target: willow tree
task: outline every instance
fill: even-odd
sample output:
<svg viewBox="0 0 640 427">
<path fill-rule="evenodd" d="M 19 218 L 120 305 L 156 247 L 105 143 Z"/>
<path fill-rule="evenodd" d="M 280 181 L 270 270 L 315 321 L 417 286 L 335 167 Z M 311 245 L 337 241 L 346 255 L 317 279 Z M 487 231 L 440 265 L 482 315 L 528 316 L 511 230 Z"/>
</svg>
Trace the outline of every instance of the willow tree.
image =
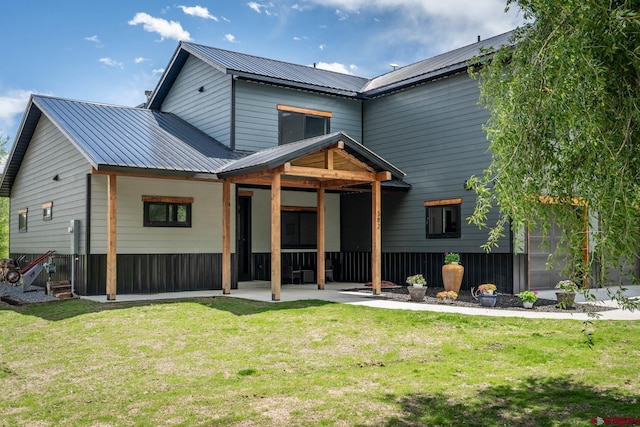
<svg viewBox="0 0 640 427">
<path fill-rule="evenodd" d="M 478 194 L 478 201 L 471 222 L 491 228 L 485 249 L 489 250 L 496 245 L 508 225 L 514 230 L 539 226 L 545 234 L 553 220 L 563 231 L 559 248 L 569 258 L 573 277 L 578 282 L 589 279 L 602 283 L 608 268 L 636 264 L 639 249 L 640 209 L 640 0 L 508 0 L 507 7 L 517 4 L 523 12 L 527 24 L 515 30 L 511 44 L 500 48 L 474 71 L 480 85 L 481 102 L 491 114 L 485 127 L 490 143 L 492 162 L 483 175 L 468 181 Z M 500 218 L 496 223 L 486 224 L 492 206 L 499 206 Z M 585 245 L 588 241 L 591 256 L 585 257 Z"/>
<path fill-rule="evenodd" d="M 6 258 L 8 255 L 9 233 L 9 199 L 7 198 L 0 197 L 0 258 Z M 7 161 L 5 148 L 9 138 L 0 135 L 0 165 L 4 166 L 6 161 Z"/>
</svg>

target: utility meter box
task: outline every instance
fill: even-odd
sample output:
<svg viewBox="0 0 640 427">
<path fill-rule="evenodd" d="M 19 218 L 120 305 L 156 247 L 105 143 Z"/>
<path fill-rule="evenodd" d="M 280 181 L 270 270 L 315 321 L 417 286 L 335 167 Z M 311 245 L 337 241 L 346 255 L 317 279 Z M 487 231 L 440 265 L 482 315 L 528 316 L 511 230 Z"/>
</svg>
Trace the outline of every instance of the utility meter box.
<svg viewBox="0 0 640 427">
<path fill-rule="evenodd" d="M 80 220 L 73 219 L 75 220 L 70 220 L 70 224 L 68 230 L 70 237 L 70 254 L 79 254 L 80 232 Z"/>
</svg>

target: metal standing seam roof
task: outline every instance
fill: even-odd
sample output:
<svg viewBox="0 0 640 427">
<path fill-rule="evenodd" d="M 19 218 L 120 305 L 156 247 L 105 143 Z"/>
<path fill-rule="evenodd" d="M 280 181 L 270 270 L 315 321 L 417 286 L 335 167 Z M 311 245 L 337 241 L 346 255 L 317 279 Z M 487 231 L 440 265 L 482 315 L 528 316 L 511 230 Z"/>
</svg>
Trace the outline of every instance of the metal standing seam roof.
<svg viewBox="0 0 640 427">
<path fill-rule="evenodd" d="M 189 55 L 193 55 L 224 73 L 258 81 L 318 91 L 360 99 L 379 95 L 409 85 L 465 69 L 468 65 L 468 61 L 481 53 L 483 49 L 496 48 L 509 43 L 513 32 L 508 32 L 503 34 L 408 65 L 372 79 L 320 69 L 313 67 L 290 63 L 188 42 L 180 42 L 168 68 L 154 92 L 149 108 L 158 109 L 163 101 Z"/>
<path fill-rule="evenodd" d="M 216 172 L 221 178 L 241 175 L 275 168 L 295 159 L 311 154 L 334 145 L 340 141 L 344 142 L 344 150 L 377 171 L 389 171 L 395 179 L 402 179 L 406 174 L 343 132 L 336 132 L 265 149 L 249 155 L 226 165 Z"/>
<path fill-rule="evenodd" d="M 380 93 L 384 93 L 404 86 L 439 77 L 454 72 L 466 69 L 470 60 L 488 50 L 510 44 L 513 31 L 511 31 L 442 54 L 402 67 L 381 76 L 372 79 L 361 89 L 366 96 L 374 96 Z"/>
<path fill-rule="evenodd" d="M 214 174 L 217 169 L 241 156 L 173 114 L 143 109 L 115 106 L 34 95 L 30 102 L 0 188 L 0 192 L 8 195 L 9 190 L 41 114 L 46 115 L 86 158 L 91 165 L 100 171 L 116 168 L 131 168 L 162 171 L 186 175 L 201 174 Z"/>
</svg>

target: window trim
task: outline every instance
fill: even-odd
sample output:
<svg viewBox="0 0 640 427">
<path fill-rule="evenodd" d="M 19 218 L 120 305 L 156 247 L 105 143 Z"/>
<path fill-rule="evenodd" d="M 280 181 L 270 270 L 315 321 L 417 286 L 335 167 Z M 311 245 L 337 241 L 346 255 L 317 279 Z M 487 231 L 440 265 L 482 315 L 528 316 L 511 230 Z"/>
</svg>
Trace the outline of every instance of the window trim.
<svg viewBox="0 0 640 427">
<path fill-rule="evenodd" d="M 425 225 L 426 231 L 425 235 L 426 239 L 438 239 L 461 238 L 461 212 L 462 198 L 453 198 L 451 199 L 443 199 L 426 201 L 422 204 L 425 208 Z M 450 206 L 457 206 L 457 212 L 456 218 L 457 230 L 454 232 L 448 232 L 444 231 L 439 234 L 430 234 L 430 209 L 435 208 L 439 208 L 443 209 Z"/>
<path fill-rule="evenodd" d="M 188 228 L 192 228 L 192 205 L 194 201 L 193 197 L 178 197 L 156 196 L 142 196 L 143 208 L 143 227 L 165 227 Z M 149 218 L 149 207 L 152 205 L 163 205 L 177 207 L 182 205 L 186 206 L 187 211 L 186 212 L 187 217 L 185 222 L 180 222 L 176 220 L 161 221 L 151 221 Z"/>
<path fill-rule="evenodd" d="M 18 229 L 19 233 L 26 233 L 28 230 L 28 208 L 24 208 L 17 211 L 18 215 Z M 22 222 L 21 219 L 24 218 Z M 24 224 L 24 226 L 21 225 Z"/>
</svg>

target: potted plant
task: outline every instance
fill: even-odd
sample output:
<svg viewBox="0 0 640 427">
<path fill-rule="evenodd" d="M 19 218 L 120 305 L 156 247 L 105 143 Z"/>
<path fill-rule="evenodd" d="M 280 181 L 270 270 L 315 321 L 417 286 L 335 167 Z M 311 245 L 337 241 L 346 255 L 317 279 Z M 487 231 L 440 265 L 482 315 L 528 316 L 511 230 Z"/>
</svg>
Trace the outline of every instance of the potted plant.
<svg viewBox="0 0 640 427">
<path fill-rule="evenodd" d="M 422 274 L 418 274 L 407 277 L 406 282 L 409 286 L 408 285 L 408 290 L 410 295 L 411 301 L 415 302 L 419 302 L 423 301 L 427 289 L 426 284 L 426 280 Z"/>
<path fill-rule="evenodd" d="M 442 291 L 437 293 L 436 298 L 447 304 L 452 304 L 454 300 L 456 300 L 458 296 L 458 294 L 454 291 Z"/>
<path fill-rule="evenodd" d="M 535 302 L 536 302 L 538 298 L 537 294 L 539 293 L 537 291 L 533 291 L 525 290 L 527 291 L 520 292 L 518 296 L 522 302 L 524 308 L 532 308 Z"/>
<path fill-rule="evenodd" d="M 464 272 L 464 267 L 458 263 L 460 263 L 460 256 L 456 253 L 446 253 L 445 254 L 445 264 L 442 268 L 442 277 L 445 290 L 459 293 Z"/>
<path fill-rule="evenodd" d="M 574 307 L 575 298 L 578 287 L 573 280 L 562 280 L 557 283 L 555 288 L 559 290 L 556 293 L 557 304 L 556 304 L 559 308 L 566 309 Z"/>
<path fill-rule="evenodd" d="M 477 298 L 480 302 L 482 306 L 491 307 L 495 307 L 497 300 L 497 293 L 496 295 L 497 288 L 494 284 L 488 283 L 479 285 L 475 293 L 472 291 L 473 296 Z"/>
</svg>

